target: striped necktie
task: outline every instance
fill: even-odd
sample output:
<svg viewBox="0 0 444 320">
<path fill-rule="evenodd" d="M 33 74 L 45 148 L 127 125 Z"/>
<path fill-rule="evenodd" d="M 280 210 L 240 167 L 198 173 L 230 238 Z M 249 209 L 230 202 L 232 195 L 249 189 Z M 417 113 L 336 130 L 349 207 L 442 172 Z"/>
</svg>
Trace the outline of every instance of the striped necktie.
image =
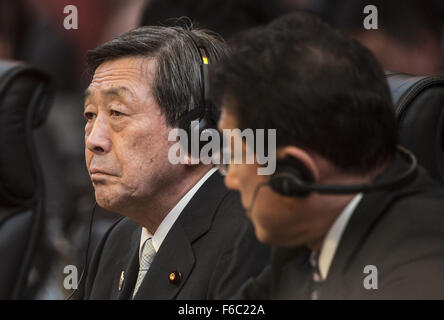
<svg viewBox="0 0 444 320">
<path fill-rule="evenodd" d="M 320 298 L 321 288 L 323 281 L 319 268 L 319 252 L 315 252 L 317 253 L 311 253 L 310 255 L 309 262 L 311 269 L 312 275 L 312 279 L 310 297 L 311 300 L 317 300 Z"/>
<path fill-rule="evenodd" d="M 133 295 L 133 299 L 136 294 L 146 274 L 149 269 L 152 262 L 155 256 L 156 252 L 152 243 L 152 238 L 148 238 L 144 243 L 142 252 L 139 264 L 140 265 L 137 279 Z"/>
</svg>

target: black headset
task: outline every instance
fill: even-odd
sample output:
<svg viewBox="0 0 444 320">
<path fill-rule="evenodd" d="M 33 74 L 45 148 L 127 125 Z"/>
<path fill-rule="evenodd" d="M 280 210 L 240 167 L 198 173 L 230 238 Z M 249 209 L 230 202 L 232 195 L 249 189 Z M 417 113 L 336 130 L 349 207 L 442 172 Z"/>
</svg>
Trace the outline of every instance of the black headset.
<svg viewBox="0 0 444 320">
<path fill-rule="evenodd" d="M 350 194 L 362 192 L 370 192 L 383 189 L 391 189 L 404 184 L 408 182 L 417 173 L 417 158 L 407 149 L 398 145 L 397 149 L 400 154 L 409 161 L 410 165 L 406 170 L 402 172 L 394 178 L 388 181 L 382 181 L 377 183 L 346 185 L 324 185 L 316 184 L 310 171 L 302 162 L 295 158 L 289 157 L 277 161 L 276 166 L 276 171 L 267 182 L 272 190 L 284 196 L 299 197 L 303 197 L 312 192 L 317 192 L 321 194 Z"/>
<path fill-rule="evenodd" d="M 315 183 L 314 178 L 310 170 L 299 160 L 293 157 L 287 157 L 276 162 L 276 170 L 269 180 L 258 184 L 254 190 L 252 198 L 246 212 L 250 213 L 253 208 L 259 190 L 264 186 L 269 186 L 275 192 L 281 195 L 291 197 L 306 197 L 312 192 L 317 192 L 321 194 L 353 194 L 363 192 L 371 192 L 386 189 L 392 189 L 406 184 L 416 176 L 418 165 L 417 160 L 413 153 L 404 147 L 397 145 L 397 149 L 400 154 L 409 161 L 410 165 L 408 168 L 391 180 L 374 183 L 364 184 L 340 185 L 327 185 Z"/>
<path fill-rule="evenodd" d="M 188 153 L 191 153 L 191 142 L 192 132 L 200 138 L 201 133 L 207 129 L 214 128 L 215 122 L 211 117 L 210 107 L 212 104 L 210 97 L 209 75 L 208 66 L 210 63 L 208 52 L 205 47 L 202 41 L 193 34 L 192 31 L 180 30 L 188 36 L 199 55 L 199 59 L 201 78 L 201 93 L 202 95 L 201 100 L 204 105 L 198 105 L 189 110 L 185 111 L 179 118 L 179 122 L 178 127 L 186 131 L 188 139 Z M 199 152 L 205 143 L 205 141 L 199 140 Z M 198 121 L 198 124 L 193 126 L 192 121 Z"/>
</svg>

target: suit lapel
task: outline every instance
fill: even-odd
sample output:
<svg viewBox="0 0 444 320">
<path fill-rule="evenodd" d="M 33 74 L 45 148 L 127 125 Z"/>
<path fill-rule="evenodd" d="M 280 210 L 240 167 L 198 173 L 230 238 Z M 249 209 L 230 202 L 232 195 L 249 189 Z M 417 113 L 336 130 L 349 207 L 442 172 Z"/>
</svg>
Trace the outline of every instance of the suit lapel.
<svg viewBox="0 0 444 320">
<path fill-rule="evenodd" d="M 144 279 L 134 299 L 174 299 L 187 280 L 193 268 L 195 261 L 193 251 L 186 234 L 180 225 L 175 225 L 171 230 L 171 235 L 174 235 L 164 241 L 154 259 L 149 270 Z M 170 273 L 175 271 L 180 271 L 181 279 L 178 284 L 171 283 L 169 277 Z"/>
<path fill-rule="evenodd" d="M 195 263 L 195 255 L 193 249 L 193 243 L 198 240 L 201 236 L 209 231 L 218 206 L 223 197 L 225 197 L 228 192 L 223 183 L 223 178 L 218 172 L 214 172 L 196 193 L 184 209 L 164 240 L 155 257 L 148 272 L 137 293 L 134 299 L 175 299 L 184 286 L 192 271 Z M 181 279 L 179 283 L 175 284 L 170 281 L 169 276 L 172 271 L 178 271 L 181 275 Z"/>
<path fill-rule="evenodd" d="M 215 214 L 219 205 L 222 200 L 228 193 L 223 181 L 223 178 L 217 170 L 208 179 L 197 192 L 185 208 L 176 223 L 182 225 L 184 232 L 188 235 L 190 244 L 191 243 L 205 233 L 209 231 Z"/>
<path fill-rule="evenodd" d="M 309 265 L 309 258 L 311 251 L 308 247 L 304 246 L 299 247 L 289 248 L 275 248 L 273 251 L 273 257 L 272 261 L 274 270 L 273 274 L 271 298 L 274 299 L 307 299 L 309 295 L 309 291 L 311 283 L 311 269 Z"/>
<path fill-rule="evenodd" d="M 333 296 L 338 299 L 345 298 L 338 296 L 337 288 L 342 287 L 347 284 L 343 282 L 339 283 L 340 279 L 345 279 L 344 275 L 354 256 L 358 252 L 374 225 L 387 210 L 387 208 L 396 197 L 416 192 L 417 188 L 414 187 L 414 183 L 410 182 L 410 184 L 397 190 L 392 190 L 389 192 L 383 190 L 365 194 L 349 221 L 344 231 L 332 262 L 328 276 L 322 293 L 324 297 Z M 394 178 L 407 168 L 406 164 L 402 159 L 398 158 L 380 175 L 373 182 L 386 181 Z"/>
<path fill-rule="evenodd" d="M 131 237 L 129 250 L 128 250 L 120 255 L 121 259 L 116 262 L 117 267 L 115 276 L 117 280 L 112 289 L 112 299 L 131 299 L 138 273 L 139 267 L 139 248 L 141 231 L 141 227 L 137 227 L 132 234 Z"/>
</svg>

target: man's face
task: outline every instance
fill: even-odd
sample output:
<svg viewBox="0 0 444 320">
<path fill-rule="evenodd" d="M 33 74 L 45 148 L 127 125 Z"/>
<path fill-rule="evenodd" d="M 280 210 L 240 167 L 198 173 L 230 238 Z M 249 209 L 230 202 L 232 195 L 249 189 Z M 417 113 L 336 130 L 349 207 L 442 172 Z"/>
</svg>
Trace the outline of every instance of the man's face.
<svg viewBox="0 0 444 320">
<path fill-rule="evenodd" d="M 107 209 L 119 212 L 135 206 L 141 205 L 159 192 L 174 179 L 175 170 L 169 162 L 167 156 L 169 147 L 168 136 L 169 128 L 166 123 L 165 117 L 154 99 L 151 88 L 155 72 L 156 63 L 154 59 L 145 59 L 137 57 L 128 57 L 105 62 L 96 69 L 93 79 L 86 92 L 84 115 L 87 120 L 85 128 L 85 155 L 87 167 L 95 190 L 96 199 L 99 205 Z"/>
<path fill-rule="evenodd" d="M 242 204 L 247 211 L 249 217 L 254 225 L 257 238 L 263 243 L 274 244 L 284 246 L 294 246 L 304 244 L 314 240 L 317 231 L 316 226 L 313 222 L 313 212 L 309 209 L 317 208 L 313 204 L 312 197 L 302 198 L 284 197 L 271 190 L 268 185 L 261 186 L 255 196 L 255 193 L 259 185 L 268 181 L 270 177 L 257 174 L 258 164 L 243 164 L 230 164 L 225 179 L 225 183 L 228 188 L 239 191 L 241 195 Z M 238 127 L 236 117 L 223 108 L 218 125 L 220 132 L 224 129 L 234 129 Z M 246 148 L 244 141 L 243 146 L 244 152 Z"/>
</svg>

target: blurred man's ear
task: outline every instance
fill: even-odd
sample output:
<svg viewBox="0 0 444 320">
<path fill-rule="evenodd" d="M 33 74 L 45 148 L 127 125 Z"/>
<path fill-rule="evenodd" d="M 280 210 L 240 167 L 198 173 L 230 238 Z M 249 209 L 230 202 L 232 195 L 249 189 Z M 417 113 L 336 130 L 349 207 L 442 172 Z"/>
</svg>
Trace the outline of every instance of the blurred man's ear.
<svg viewBox="0 0 444 320">
<path fill-rule="evenodd" d="M 298 160 L 308 168 L 311 173 L 313 177 L 315 182 L 318 182 L 320 178 L 320 171 L 316 163 L 313 158 L 309 153 L 302 149 L 294 146 L 286 146 L 278 149 L 277 152 L 277 163 L 281 159 L 288 157 L 294 158 Z"/>
</svg>

